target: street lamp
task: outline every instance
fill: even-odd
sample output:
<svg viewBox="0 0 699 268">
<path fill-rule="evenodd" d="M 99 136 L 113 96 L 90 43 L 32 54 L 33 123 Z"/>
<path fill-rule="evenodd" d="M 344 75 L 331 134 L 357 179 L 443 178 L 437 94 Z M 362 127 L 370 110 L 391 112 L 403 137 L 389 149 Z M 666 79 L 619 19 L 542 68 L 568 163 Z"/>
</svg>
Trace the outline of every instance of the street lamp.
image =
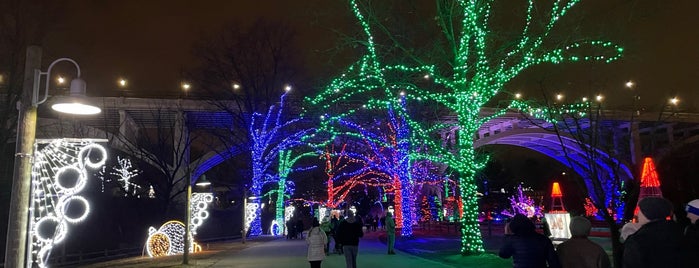
<svg viewBox="0 0 699 268">
<path fill-rule="evenodd" d="M 60 58 L 51 63 L 45 73 L 40 70 L 41 62 L 41 48 L 37 46 L 29 46 L 27 50 L 24 77 L 34 77 L 24 81 L 21 100 L 18 106 L 18 115 L 16 148 L 10 206 L 4 267 L 26 267 L 27 258 L 31 253 L 27 251 L 28 215 L 30 199 L 32 158 L 34 154 L 34 148 L 37 118 L 37 106 L 47 101 L 52 68 L 59 62 L 70 62 L 77 68 L 77 77 L 71 81 L 70 90 L 70 96 L 56 101 L 52 108 L 59 112 L 83 115 L 100 113 L 102 109 L 86 103 L 85 98 L 86 83 L 80 78 L 80 67 L 74 60 L 67 58 Z M 39 100 L 41 82 L 45 83 L 44 94 L 41 100 Z"/>
</svg>

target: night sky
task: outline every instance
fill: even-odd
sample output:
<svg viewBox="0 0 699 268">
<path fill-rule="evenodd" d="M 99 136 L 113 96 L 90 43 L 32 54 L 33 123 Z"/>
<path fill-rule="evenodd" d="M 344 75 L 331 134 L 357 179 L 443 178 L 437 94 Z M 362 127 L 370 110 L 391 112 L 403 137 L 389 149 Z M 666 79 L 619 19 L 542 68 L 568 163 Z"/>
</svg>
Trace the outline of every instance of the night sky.
<svg viewBox="0 0 699 268">
<path fill-rule="evenodd" d="M 62 9 L 43 44 L 45 61 L 59 57 L 72 57 L 79 62 L 88 85 L 88 94 L 94 96 L 177 96 L 180 92 L 181 72 L 195 62 L 191 53 L 192 46 L 204 33 L 213 34 L 232 21 L 244 24 L 263 18 L 285 21 L 295 30 L 308 68 L 311 72 L 332 69 L 355 59 L 335 59 L 332 64 L 327 61 L 326 51 L 337 43 L 337 36 L 328 28 L 350 29 L 354 26 L 345 0 L 309 0 L 299 1 L 277 0 L 228 0 L 186 1 L 176 0 L 120 1 L 71 0 L 62 2 Z M 699 1 L 689 0 L 664 1 L 632 0 L 584 0 L 572 10 L 568 23 L 581 25 L 576 31 L 588 37 L 618 42 L 626 49 L 624 59 L 612 64 L 572 64 L 537 67 L 523 73 L 506 87 L 511 91 L 523 91 L 530 96 L 538 94 L 541 80 L 548 89 L 565 93 L 574 90 L 603 93 L 610 101 L 619 105 L 629 104 L 633 93 L 623 87 L 624 82 L 632 78 L 637 84 L 641 97 L 641 103 L 650 107 L 659 106 L 670 97 L 677 95 L 681 100 L 681 110 L 698 112 L 699 104 L 699 86 L 696 80 L 699 75 L 699 29 L 699 16 L 694 15 L 699 8 Z M 128 92 L 124 92 L 115 85 L 119 76 L 129 80 Z M 435 1 L 410 1 L 423 5 L 433 5 Z"/>
</svg>

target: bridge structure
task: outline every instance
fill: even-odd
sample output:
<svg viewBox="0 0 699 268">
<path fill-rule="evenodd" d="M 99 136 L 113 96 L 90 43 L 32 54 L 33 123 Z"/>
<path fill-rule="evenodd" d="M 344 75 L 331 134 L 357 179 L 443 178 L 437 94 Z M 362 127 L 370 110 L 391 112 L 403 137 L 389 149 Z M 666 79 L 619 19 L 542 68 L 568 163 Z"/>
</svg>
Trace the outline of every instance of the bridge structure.
<svg viewBox="0 0 699 268">
<path fill-rule="evenodd" d="M 573 133 L 552 131 L 552 124 L 530 118 L 519 112 L 511 111 L 489 121 L 480 128 L 474 144 L 476 148 L 492 145 L 507 145 L 527 148 L 545 155 L 560 162 L 581 174 L 586 167 L 585 154 L 593 149 L 605 160 L 598 162 L 600 170 L 610 173 L 612 163 L 621 168 L 622 179 L 634 179 L 639 172 L 635 169 L 642 163 L 642 156 L 651 155 L 657 158 L 663 158 L 677 148 L 699 141 L 699 114 L 668 111 L 657 112 L 605 111 L 599 112 L 599 120 L 578 121 L 580 128 L 588 127 L 592 124 L 601 124 L 606 138 L 602 144 L 605 148 L 596 148 L 577 139 Z M 222 144 L 214 135 L 204 136 L 198 140 L 205 142 L 192 152 L 180 144 L 194 132 L 204 133 L 208 130 L 236 131 L 231 113 L 220 108 L 226 103 L 201 100 L 183 99 L 155 99 L 110 97 L 92 98 L 92 101 L 101 105 L 103 112 L 100 116 L 78 118 L 67 117 L 49 118 L 45 116 L 39 120 L 38 138 L 98 138 L 107 139 L 111 148 L 120 150 L 128 154 L 138 147 L 139 136 L 153 135 L 153 128 L 170 129 L 173 154 L 186 155 L 186 168 L 181 168 L 180 175 L 185 176 L 183 172 L 191 171 L 190 183 L 213 167 L 232 157 L 248 151 L 243 144 Z M 456 128 L 451 128 L 440 132 L 444 147 L 456 142 Z M 486 108 L 481 111 L 483 117 L 494 115 L 495 109 Z M 441 118 L 447 122 L 455 118 Z M 172 168 L 177 157 L 173 156 Z"/>
</svg>

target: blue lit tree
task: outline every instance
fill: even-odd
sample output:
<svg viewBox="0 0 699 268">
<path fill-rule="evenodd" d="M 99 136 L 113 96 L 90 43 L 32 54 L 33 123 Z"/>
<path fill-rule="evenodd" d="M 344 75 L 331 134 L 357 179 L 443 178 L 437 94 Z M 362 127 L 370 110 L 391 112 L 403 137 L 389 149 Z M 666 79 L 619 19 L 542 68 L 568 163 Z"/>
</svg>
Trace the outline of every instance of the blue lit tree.
<svg viewBox="0 0 699 268">
<path fill-rule="evenodd" d="M 380 24 L 380 19 L 365 19 L 356 0 L 350 0 L 350 6 L 366 36 L 366 40 L 360 43 L 366 46 L 368 52 L 329 84 L 324 91 L 307 101 L 327 112 L 333 103 L 343 103 L 355 99 L 363 99 L 367 109 L 383 109 L 386 102 L 396 102 L 396 93 L 404 91 L 407 101 L 431 103 L 448 110 L 457 116 L 455 122 L 457 138 L 454 150 L 441 147 L 441 141 L 434 139 L 432 134 L 452 125 L 440 124 L 430 126 L 406 117 L 414 141 L 419 140 L 428 146 L 428 153 L 414 153 L 414 157 L 447 164 L 458 173 L 458 182 L 464 215 L 460 218 L 461 232 L 461 253 L 465 255 L 483 253 L 484 249 L 478 221 L 477 189 L 475 179 L 477 171 L 484 167 L 485 161 L 477 157 L 473 139 L 482 125 L 491 119 L 504 114 L 508 107 L 484 119 L 480 113 L 481 109 L 503 91 L 505 85 L 527 68 L 543 63 L 558 64 L 565 62 L 586 61 L 612 62 L 621 56 L 622 48 L 610 42 L 600 41 L 570 42 L 561 46 L 550 44 L 546 41 L 555 25 L 579 0 L 555 0 L 543 24 L 532 23 L 536 4 L 531 0 L 527 1 L 521 34 L 503 42 L 502 36 L 513 36 L 489 24 L 494 1 L 437 1 L 436 21 L 445 37 L 438 45 L 446 45 L 440 50 L 447 54 L 447 62 L 429 62 L 435 60 L 429 55 L 416 56 L 411 49 L 397 43 L 392 46 L 408 54 L 404 57 L 406 64 L 385 64 L 379 55 L 369 22 L 376 23 L 380 29 L 390 34 L 390 29 Z M 327 114 L 323 117 L 329 120 L 355 113 L 359 108 L 347 107 L 346 111 L 335 114 Z M 415 82 L 422 77 L 428 78 L 431 83 L 427 85 Z"/>
<path fill-rule="evenodd" d="M 250 146 L 252 165 L 252 186 L 250 190 L 255 197 L 261 197 L 263 188 L 266 184 L 278 182 L 282 180 L 284 185 L 278 187 L 282 193 L 277 197 L 283 199 L 285 189 L 281 188 L 286 186 L 286 176 L 292 171 L 291 167 L 303 154 L 297 157 L 290 157 L 290 151 L 298 147 L 305 145 L 304 137 L 311 135 L 314 130 L 309 128 L 304 128 L 300 127 L 300 122 L 303 118 L 285 119 L 283 113 L 286 93 L 281 96 L 279 104 L 270 106 L 266 114 L 254 113 L 252 116 L 249 128 L 251 148 Z M 261 215 L 260 205 L 255 212 L 255 218 L 252 222 L 250 228 L 250 235 L 258 235 L 262 234 Z M 279 164 L 282 160 L 280 169 L 277 170 L 282 173 L 274 175 L 272 168 Z M 256 198 L 253 202 L 260 204 L 262 198 Z M 280 153 L 283 157 L 280 160 Z"/>
</svg>

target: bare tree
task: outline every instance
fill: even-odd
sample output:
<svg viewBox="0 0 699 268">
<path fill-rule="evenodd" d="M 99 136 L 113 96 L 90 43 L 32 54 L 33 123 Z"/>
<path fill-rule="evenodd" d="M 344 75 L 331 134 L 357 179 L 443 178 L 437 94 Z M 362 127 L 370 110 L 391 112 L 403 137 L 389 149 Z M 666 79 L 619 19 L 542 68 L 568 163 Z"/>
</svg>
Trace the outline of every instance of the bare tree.
<svg viewBox="0 0 699 268">
<path fill-rule="evenodd" d="M 185 212 L 184 210 L 175 208 L 183 204 L 192 169 L 190 160 L 192 147 L 200 135 L 188 127 L 186 112 L 176 107 L 154 107 L 149 111 L 141 112 L 138 119 L 124 120 L 125 124 L 130 124 L 131 128 L 136 127 L 135 134 L 120 133 L 114 136 L 113 143 L 119 144 L 120 149 L 153 167 L 159 174 L 150 178 L 150 182 L 154 187 L 157 197 L 162 205 L 162 212 L 166 214 Z M 135 130 L 130 128 L 130 132 Z"/>
<path fill-rule="evenodd" d="M 628 221 L 633 215 L 633 210 L 638 194 L 638 183 L 633 180 L 635 173 L 631 164 L 624 159 L 631 159 L 630 136 L 630 128 L 633 123 L 633 112 L 629 112 L 626 120 L 612 117 L 618 115 L 604 109 L 602 96 L 585 99 L 581 103 L 565 104 L 553 100 L 542 85 L 544 103 L 530 106 L 522 110 L 523 115 L 527 116 L 532 123 L 552 132 L 556 135 L 567 166 L 577 172 L 580 176 L 575 176 L 577 188 L 591 198 L 589 199 L 610 229 L 615 264 L 621 265 L 621 255 L 623 251 L 623 246 L 619 240 L 620 234 L 619 223 Z"/>
</svg>

